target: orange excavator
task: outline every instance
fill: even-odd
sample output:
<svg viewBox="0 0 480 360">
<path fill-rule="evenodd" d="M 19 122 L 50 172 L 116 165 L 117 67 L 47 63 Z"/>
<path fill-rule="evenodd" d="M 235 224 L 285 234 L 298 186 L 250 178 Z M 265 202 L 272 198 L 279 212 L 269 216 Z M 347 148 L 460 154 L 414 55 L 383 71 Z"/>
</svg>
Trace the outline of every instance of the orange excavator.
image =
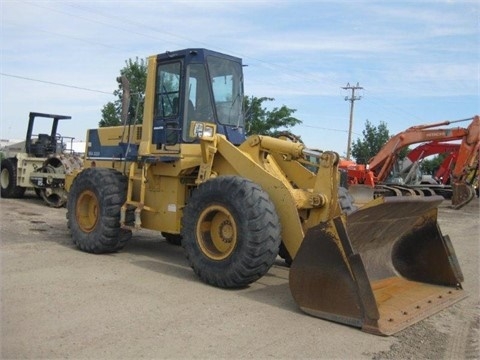
<svg viewBox="0 0 480 360">
<path fill-rule="evenodd" d="M 399 166 L 395 176 L 401 177 L 405 183 L 410 184 L 420 182 L 425 180 L 418 179 L 418 169 L 421 163 L 421 161 L 430 156 L 435 155 L 444 154 L 445 156 L 439 167 L 433 175 L 432 181 L 442 184 L 450 184 L 450 174 L 457 159 L 460 146 L 460 143 L 456 142 L 450 142 L 430 141 L 422 144 L 409 151 L 404 160 L 396 164 Z"/>
<path fill-rule="evenodd" d="M 471 118 L 452 121 L 445 121 L 431 124 L 421 125 L 411 127 L 389 139 L 379 152 L 365 165 L 356 164 L 347 160 L 340 162 L 340 168 L 346 171 L 350 191 L 360 203 L 371 197 L 372 189 L 374 189 L 373 197 L 403 195 L 407 194 L 428 196 L 438 194 L 448 198 L 451 197 L 453 206 L 458 208 L 469 202 L 474 197 L 475 192 L 471 185 L 467 183 L 467 179 L 472 170 L 478 167 L 478 155 L 480 139 L 480 118 L 478 115 Z M 461 139 L 455 164 L 451 173 L 451 186 L 440 184 L 436 185 L 426 184 L 413 185 L 389 180 L 391 174 L 395 164 L 397 163 L 400 151 L 409 145 L 434 141 L 442 141 L 447 142 Z M 442 126 L 472 120 L 468 127 L 446 128 Z"/>
</svg>

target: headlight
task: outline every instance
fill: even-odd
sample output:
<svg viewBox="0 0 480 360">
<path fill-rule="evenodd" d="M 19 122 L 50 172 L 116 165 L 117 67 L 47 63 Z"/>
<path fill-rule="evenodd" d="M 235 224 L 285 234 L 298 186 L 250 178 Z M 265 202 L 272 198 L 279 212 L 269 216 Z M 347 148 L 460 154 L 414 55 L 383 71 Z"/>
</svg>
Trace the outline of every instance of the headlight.
<svg viewBox="0 0 480 360">
<path fill-rule="evenodd" d="M 193 125 L 193 132 L 194 136 L 200 138 L 203 136 L 204 130 L 204 124 L 199 122 L 195 122 Z"/>
<path fill-rule="evenodd" d="M 213 137 L 215 130 L 214 132 L 214 127 L 212 126 L 207 126 L 209 125 L 205 126 L 203 133 L 203 137 Z"/>
</svg>

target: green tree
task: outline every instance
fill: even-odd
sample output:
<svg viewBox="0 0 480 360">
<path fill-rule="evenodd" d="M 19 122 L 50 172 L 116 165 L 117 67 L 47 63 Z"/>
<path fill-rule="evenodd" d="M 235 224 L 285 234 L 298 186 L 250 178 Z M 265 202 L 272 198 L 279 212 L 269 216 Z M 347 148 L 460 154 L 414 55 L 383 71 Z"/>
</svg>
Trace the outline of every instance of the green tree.
<svg viewBox="0 0 480 360">
<path fill-rule="evenodd" d="M 422 161 L 420 167 L 421 171 L 423 174 L 432 175 L 436 172 L 448 154 L 449 153 L 443 153 L 445 154 L 440 154 L 429 159 L 427 158 Z"/>
<path fill-rule="evenodd" d="M 371 124 L 369 120 L 366 120 L 365 127 L 366 128 L 362 131 L 363 139 L 358 139 L 354 142 L 352 142 L 352 155 L 356 162 L 364 164 L 368 163 L 371 158 L 376 155 L 389 139 L 390 138 L 389 133 L 387 126 L 385 122 L 380 122 L 378 127 Z"/>
<path fill-rule="evenodd" d="M 276 107 L 269 111 L 262 104 L 267 101 L 273 101 L 275 98 L 263 97 L 250 97 L 244 96 L 244 107 L 246 110 L 246 134 L 250 135 L 254 134 L 263 135 L 275 136 L 283 132 L 279 129 L 284 128 L 286 131 L 289 128 L 302 123 L 302 121 L 292 116 L 296 109 L 291 109 L 284 105 L 279 108 Z"/>
<path fill-rule="evenodd" d="M 381 121 L 378 127 L 373 125 L 366 119 L 365 128 L 362 133 L 364 135 L 362 140 L 358 139 L 354 142 L 352 142 L 352 155 L 356 162 L 362 164 L 367 164 L 371 158 L 375 156 L 391 138 L 386 123 Z M 397 151 L 397 158 L 401 160 L 405 158 L 410 150 L 408 146 L 406 146 Z"/>
<path fill-rule="evenodd" d="M 101 110 L 102 114 L 102 118 L 99 123 L 99 127 L 117 126 L 121 124 L 120 116 L 119 113 L 119 109 L 117 109 L 115 103 L 111 102 L 108 102 Z"/>
<path fill-rule="evenodd" d="M 138 123 L 142 123 L 143 105 L 143 96 L 145 92 L 147 72 L 146 60 L 137 58 L 134 60 L 130 59 L 125 61 L 125 67 L 120 70 L 120 75 L 126 76 L 130 84 L 130 94 L 131 94 L 129 115 L 127 120 L 131 123 L 134 122 L 135 115 Z M 114 91 L 114 95 L 118 97 L 116 101 L 107 103 L 102 109 L 102 117 L 99 123 L 99 127 L 112 126 L 116 126 L 121 124 L 121 108 L 123 92 L 122 84 L 118 84 L 118 89 Z"/>
</svg>

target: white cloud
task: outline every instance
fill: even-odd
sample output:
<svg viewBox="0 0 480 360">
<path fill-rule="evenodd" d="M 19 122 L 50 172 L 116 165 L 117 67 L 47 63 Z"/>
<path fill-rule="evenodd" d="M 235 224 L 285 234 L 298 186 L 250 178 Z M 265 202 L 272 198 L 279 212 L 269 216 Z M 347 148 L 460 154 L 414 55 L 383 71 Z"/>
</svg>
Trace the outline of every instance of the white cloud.
<svg viewBox="0 0 480 360">
<path fill-rule="evenodd" d="M 478 3 L 471 1 L 393 1 L 237 1 L 233 0 L 203 1 L 124 1 L 118 2 L 16 1 L 2 0 L 0 4 L 1 21 L 0 44 L 1 72 L 5 73 L 108 92 L 116 88 L 115 78 L 127 59 L 188 47 L 207 47 L 244 58 L 247 95 L 271 96 L 294 108 L 308 121 L 315 123 L 317 117 L 324 119 L 336 118 L 347 110 L 340 87 L 349 82 L 360 82 L 368 91 L 357 110 L 359 119 L 384 116 L 385 112 L 362 113 L 367 107 L 369 93 L 389 107 L 388 99 L 404 95 L 413 101 L 396 103 L 396 108 L 408 107 L 410 113 L 424 114 L 426 108 L 445 112 L 445 98 L 435 101 L 435 96 L 467 96 L 468 112 L 478 109 L 478 102 L 472 104 L 471 98 L 478 95 Z M 0 76 L 0 112 L 2 133 L 9 118 L 21 122 L 29 111 L 61 112 L 74 116 L 73 131 L 83 135 L 86 127 L 97 127 L 101 108 L 110 98 L 106 95 Z M 420 97 L 432 96 L 428 104 L 422 104 Z M 319 100 L 333 99 L 322 104 L 318 110 Z M 447 111 L 464 111 L 453 106 Z"/>
</svg>

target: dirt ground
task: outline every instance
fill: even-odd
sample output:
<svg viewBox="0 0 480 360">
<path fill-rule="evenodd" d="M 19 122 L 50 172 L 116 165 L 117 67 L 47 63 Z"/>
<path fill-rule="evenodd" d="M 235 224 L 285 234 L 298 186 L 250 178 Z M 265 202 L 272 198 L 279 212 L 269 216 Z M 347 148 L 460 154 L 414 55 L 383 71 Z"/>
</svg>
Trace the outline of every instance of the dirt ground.
<svg viewBox="0 0 480 360">
<path fill-rule="evenodd" d="M 450 235 L 465 277 L 463 286 L 470 296 L 460 302 L 390 337 L 373 336 L 351 327 L 319 319 L 303 314 L 292 299 L 288 286 L 288 270 L 279 260 L 264 277 L 246 289 L 229 291 L 208 286 L 199 281 L 189 267 L 180 247 L 170 245 L 158 234 L 144 230 L 137 232 L 122 252 L 108 255 L 91 255 L 79 251 L 72 245 L 65 219 L 66 210 L 49 208 L 32 194 L 21 200 L 0 199 L 1 241 L 0 245 L 1 277 L 1 325 L 0 359 L 7 359 L 136 359 L 145 358 L 214 359 L 267 358 L 324 359 L 479 359 L 479 222 L 479 203 L 478 198 L 460 210 L 452 210 L 445 201 L 439 209 L 439 223 L 443 233 Z"/>
</svg>

